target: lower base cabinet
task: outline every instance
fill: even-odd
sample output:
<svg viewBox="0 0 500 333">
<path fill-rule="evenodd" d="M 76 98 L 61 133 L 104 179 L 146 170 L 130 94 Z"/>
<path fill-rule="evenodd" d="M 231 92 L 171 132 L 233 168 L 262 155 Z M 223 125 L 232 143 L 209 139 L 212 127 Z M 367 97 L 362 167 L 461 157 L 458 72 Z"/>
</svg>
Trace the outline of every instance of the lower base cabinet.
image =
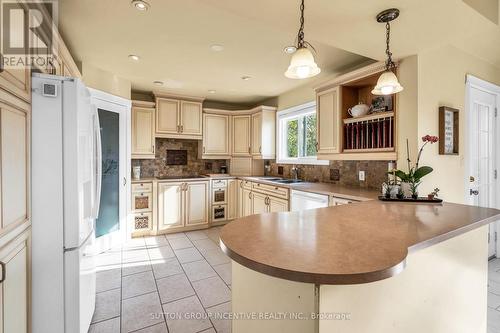
<svg viewBox="0 0 500 333">
<path fill-rule="evenodd" d="M 241 205 L 241 217 L 243 217 L 248 216 L 253 214 L 253 205 L 252 194 L 251 190 L 243 188 L 241 192 L 242 194 Z"/>
<path fill-rule="evenodd" d="M 208 224 L 208 211 L 209 181 L 203 181 L 201 182 L 172 182 L 158 183 L 158 228 L 159 232 L 171 229 L 178 229 L 187 227 L 204 225 Z"/>
<path fill-rule="evenodd" d="M 260 214 L 268 212 L 268 203 L 267 205 L 268 196 L 264 195 L 265 194 L 255 193 L 255 192 L 251 194 L 252 198 L 252 205 L 253 207 L 252 214 Z"/>
<path fill-rule="evenodd" d="M 11 333 L 27 333 L 29 329 L 28 319 L 29 311 L 30 252 L 30 229 L 29 229 L 12 241 L 0 249 L 0 258 L 1 266 L 0 281 L 3 280 L 0 284 L 0 332 Z"/>
<path fill-rule="evenodd" d="M 269 208 L 268 212 L 285 212 L 289 211 L 289 204 L 288 200 L 271 197 L 269 197 L 268 204 Z"/>
</svg>

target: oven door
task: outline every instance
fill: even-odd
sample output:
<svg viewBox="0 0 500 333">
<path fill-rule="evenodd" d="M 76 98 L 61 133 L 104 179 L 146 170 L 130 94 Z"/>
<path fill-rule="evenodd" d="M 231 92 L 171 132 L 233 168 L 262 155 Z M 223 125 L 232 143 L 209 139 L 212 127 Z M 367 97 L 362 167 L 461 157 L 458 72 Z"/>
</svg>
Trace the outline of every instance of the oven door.
<svg viewBox="0 0 500 333">
<path fill-rule="evenodd" d="M 212 193 L 212 201 L 213 205 L 227 204 L 226 193 L 226 188 L 213 188 Z"/>
<path fill-rule="evenodd" d="M 225 221 L 227 218 L 227 206 L 225 205 L 216 205 L 212 206 L 212 222 L 221 221 Z"/>
</svg>

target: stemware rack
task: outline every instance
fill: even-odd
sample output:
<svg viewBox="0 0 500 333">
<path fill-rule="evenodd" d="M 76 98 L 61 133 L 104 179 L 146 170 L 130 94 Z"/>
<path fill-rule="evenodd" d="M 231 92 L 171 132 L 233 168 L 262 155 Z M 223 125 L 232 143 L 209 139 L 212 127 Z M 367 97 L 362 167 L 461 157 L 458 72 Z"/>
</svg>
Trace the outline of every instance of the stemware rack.
<svg viewBox="0 0 500 333">
<path fill-rule="evenodd" d="M 343 150 L 345 152 L 361 152 L 390 151 L 394 150 L 394 112 L 382 112 L 356 118 L 348 118 L 343 120 L 344 124 L 344 136 L 343 141 L 344 145 Z"/>
</svg>

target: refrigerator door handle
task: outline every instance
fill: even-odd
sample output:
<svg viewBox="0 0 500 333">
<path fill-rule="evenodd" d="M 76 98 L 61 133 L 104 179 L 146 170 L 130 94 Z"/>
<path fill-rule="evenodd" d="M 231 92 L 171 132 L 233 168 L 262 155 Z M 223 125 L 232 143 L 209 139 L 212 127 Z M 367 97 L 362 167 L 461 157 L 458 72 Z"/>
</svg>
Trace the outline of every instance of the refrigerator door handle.
<svg viewBox="0 0 500 333">
<path fill-rule="evenodd" d="M 98 111 L 95 105 L 92 105 L 91 107 L 94 114 L 94 128 L 95 148 L 96 170 L 95 179 L 96 189 L 94 207 L 94 218 L 97 219 L 99 214 L 101 193 L 102 177 L 102 152 L 101 141 L 100 126 L 98 114 Z"/>
</svg>

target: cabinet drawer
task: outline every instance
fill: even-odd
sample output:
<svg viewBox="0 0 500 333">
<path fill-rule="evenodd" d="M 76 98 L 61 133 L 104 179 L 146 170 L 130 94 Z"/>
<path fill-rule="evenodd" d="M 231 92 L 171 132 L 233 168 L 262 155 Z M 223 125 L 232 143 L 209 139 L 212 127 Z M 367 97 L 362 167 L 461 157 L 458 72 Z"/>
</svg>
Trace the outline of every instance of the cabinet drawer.
<svg viewBox="0 0 500 333">
<path fill-rule="evenodd" d="M 218 188 L 227 187 L 227 180 L 223 180 L 220 179 L 216 180 L 212 180 L 212 187 L 214 188 Z"/>
<path fill-rule="evenodd" d="M 336 206 L 341 205 L 350 204 L 354 202 L 353 200 L 350 200 L 342 198 L 331 196 L 330 197 L 330 206 Z"/>
<path fill-rule="evenodd" d="M 252 189 L 252 185 L 253 183 L 247 180 L 242 180 L 241 183 L 241 187 L 245 189 L 250 190 Z"/>
<path fill-rule="evenodd" d="M 133 193 L 132 196 L 132 211 L 135 212 L 148 212 L 152 211 L 152 193 Z"/>
<path fill-rule="evenodd" d="M 152 183 L 133 183 L 131 187 L 131 191 L 134 193 L 143 192 L 152 192 Z"/>
<path fill-rule="evenodd" d="M 134 230 L 138 231 L 151 230 L 152 228 L 152 213 L 150 212 L 147 212 L 143 213 L 138 213 L 133 215 L 133 222 Z"/>
<path fill-rule="evenodd" d="M 290 198 L 289 197 L 289 192 L 288 188 L 285 188 L 266 184 L 256 183 L 252 183 L 252 190 L 270 195 L 281 198 L 286 199 Z"/>
</svg>

